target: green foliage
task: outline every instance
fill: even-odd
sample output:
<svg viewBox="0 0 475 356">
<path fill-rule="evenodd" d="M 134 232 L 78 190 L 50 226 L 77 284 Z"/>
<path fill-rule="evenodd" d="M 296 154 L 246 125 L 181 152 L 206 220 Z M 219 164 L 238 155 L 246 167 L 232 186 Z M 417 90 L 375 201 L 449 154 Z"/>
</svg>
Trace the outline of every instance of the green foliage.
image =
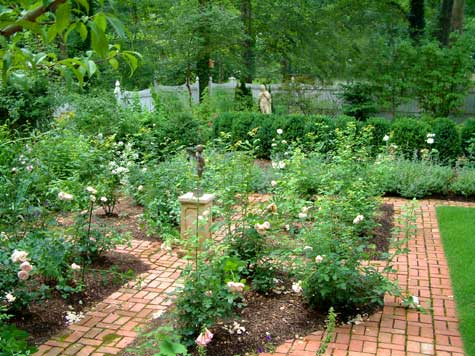
<svg viewBox="0 0 475 356">
<path fill-rule="evenodd" d="M 239 301 L 241 297 L 239 293 L 231 292 L 226 283 L 233 280 L 233 276 L 239 276 L 244 265 L 234 258 L 223 255 L 211 255 L 204 251 L 195 251 L 194 253 L 199 255 L 195 261 L 197 264 L 196 270 L 191 270 L 191 264 L 184 271 L 182 275 L 184 279 L 184 285 L 177 297 L 176 304 L 176 312 L 178 320 L 178 329 L 185 345 L 189 346 L 193 344 L 196 337 L 204 327 L 214 325 L 217 321 L 232 315 L 235 307 L 240 305 Z M 204 248 L 207 243 L 202 241 L 199 248 Z M 205 264 L 203 259 L 205 255 L 210 258 Z"/>
<path fill-rule="evenodd" d="M 343 110 L 344 114 L 353 117 L 359 121 L 366 121 L 370 116 L 376 112 L 376 107 L 373 96 L 373 87 L 369 83 L 357 82 L 356 83 L 344 85 L 343 88 L 342 97 L 344 101 Z"/>
<path fill-rule="evenodd" d="M 469 147 L 475 138 L 475 119 L 471 118 L 464 121 L 461 131 L 461 141 L 462 149 L 465 154 L 469 154 Z"/>
<path fill-rule="evenodd" d="M 48 126 L 52 112 L 53 99 L 48 89 L 50 84 L 46 78 L 41 78 L 32 79 L 22 85 L 11 83 L 0 87 L 0 124 L 8 124 L 10 128 L 43 128 Z"/>
<path fill-rule="evenodd" d="M 397 145 L 398 149 L 406 158 L 411 159 L 418 156 L 421 149 L 427 146 L 426 139 L 427 141 L 427 134 L 430 133 L 430 127 L 426 123 L 416 119 L 407 118 L 403 118 L 395 121 L 392 126 L 391 137 L 391 143 Z"/>
<path fill-rule="evenodd" d="M 475 196 L 475 169 L 471 167 L 465 167 L 456 170 L 455 178 L 454 179 L 450 186 L 450 191 L 455 194 L 464 196 L 469 197 Z"/>
<path fill-rule="evenodd" d="M 439 118 L 431 121 L 432 133 L 435 134 L 433 147 L 438 151 L 440 161 L 447 163 L 450 162 L 454 162 L 458 157 L 461 152 L 461 143 L 460 136 L 455 123 L 451 120 L 446 118 Z"/>
<path fill-rule="evenodd" d="M 283 115 L 266 115 L 258 113 L 223 113 L 213 120 L 213 137 L 218 138 L 222 132 L 230 134 L 230 142 L 234 144 L 247 141 L 251 138 L 250 133 L 256 130 L 253 139 L 258 140 L 258 146 L 256 150 L 256 156 L 263 158 L 269 158 L 271 154 L 272 146 L 275 140 L 285 140 L 289 143 L 296 142 L 303 145 L 307 150 L 316 149 L 326 152 L 332 147 L 332 140 L 334 136 L 335 123 L 330 118 L 323 116 Z M 283 134 L 277 137 L 276 133 L 278 129 L 283 129 Z"/>
<path fill-rule="evenodd" d="M 123 36 L 124 30 L 120 22 L 111 14 L 104 11 L 104 2 L 100 2 L 101 8 L 95 6 L 95 13 L 90 13 L 89 2 L 82 0 L 61 2 L 11 1 L 4 4 L 1 15 L 1 22 L 2 30 L 0 34 L 1 45 L 0 56 L 5 59 L 0 64 L 0 69 L 2 73 L 2 81 L 5 85 L 9 80 L 22 81 L 27 73 L 36 73 L 43 71 L 48 74 L 60 74 L 69 80 L 74 76 L 80 84 L 98 72 L 98 67 L 96 63 L 99 59 L 111 65 L 114 69 L 118 69 L 119 59 L 125 62 L 130 68 L 132 74 L 137 67 L 139 55 L 135 52 L 129 51 L 122 51 L 118 45 L 110 45 L 106 34 L 108 27 Z M 70 38 L 84 42 L 89 41 L 90 50 L 77 56 L 69 56 L 65 49 L 69 43 Z M 27 16 L 28 20 L 23 19 Z"/>
<path fill-rule="evenodd" d="M 470 86 L 470 78 L 473 62 L 470 57 L 472 45 L 469 39 L 462 39 L 457 40 L 451 47 L 440 47 L 437 42 L 429 42 L 419 47 L 416 53 L 416 58 L 410 58 L 412 65 L 407 77 L 412 83 L 414 95 L 422 109 L 436 117 L 445 117 L 452 113 L 456 112 L 464 100 Z"/>
<path fill-rule="evenodd" d="M 21 330 L 16 327 L 5 322 L 5 319 L 8 319 L 9 315 L 3 314 L 4 310 L 1 306 L 0 308 L 0 354 L 7 356 L 13 355 L 18 356 L 26 356 L 31 355 L 37 351 L 36 347 L 29 345 L 28 340 L 29 335 L 26 331 Z"/>
<path fill-rule="evenodd" d="M 388 119 L 382 118 L 369 118 L 364 125 L 372 127 L 372 137 L 369 143 L 371 147 L 373 157 L 379 152 L 384 145 L 386 145 L 384 138 L 387 134 L 389 136 L 391 129 L 391 123 Z"/>
<path fill-rule="evenodd" d="M 408 198 L 420 198 L 436 194 L 440 194 L 445 195 L 449 193 L 450 183 L 454 175 L 452 168 L 445 166 L 440 166 L 428 161 L 395 160 L 380 163 L 372 168 L 373 174 L 378 177 L 380 189 L 387 193 L 399 195 Z"/>
</svg>

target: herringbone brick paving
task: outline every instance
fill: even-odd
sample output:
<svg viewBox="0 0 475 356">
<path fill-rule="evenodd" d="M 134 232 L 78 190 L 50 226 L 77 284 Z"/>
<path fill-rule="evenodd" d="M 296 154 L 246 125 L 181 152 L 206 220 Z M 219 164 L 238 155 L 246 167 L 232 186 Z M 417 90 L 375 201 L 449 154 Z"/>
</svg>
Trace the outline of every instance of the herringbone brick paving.
<svg viewBox="0 0 475 356">
<path fill-rule="evenodd" d="M 429 311 L 427 315 L 415 310 L 407 310 L 399 305 L 400 301 L 386 295 L 384 309 L 358 325 L 345 325 L 338 327 L 326 354 L 338 356 L 385 356 L 416 355 L 463 356 L 463 345 L 458 329 L 458 323 L 448 269 L 441 242 L 435 211 L 436 205 L 475 206 L 475 204 L 437 200 L 424 200 L 419 202 L 417 221 L 418 231 L 416 238 L 411 240 L 408 245 L 410 253 L 399 256 L 396 262 L 397 275 L 393 276 L 409 294 L 419 296 L 421 304 Z M 148 325 L 154 312 L 167 309 L 171 302 L 167 295 L 177 287 L 177 280 L 184 263 L 177 256 L 168 254 L 160 249 L 160 243 L 134 240 L 130 248 L 123 247 L 118 251 L 135 254 L 152 268 L 141 275 L 138 279 L 117 291 L 86 313 L 85 318 L 70 327 L 64 332 L 41 345 L 35 356 L 46 355 L 63 355 L 96 356 L 117 354 L 133 342 L 137 334 L 136 328 Z M 313 356 L 319 347 L 323 333 L 319 331 L 299 339 L 289 340 L 278 347 L 274 353 L 262 353 L 261 356 Z M 397 214 L 407 201 L 402 199 L 385 199 L 389 203 L 393 203 Z M 106 338 L 113 333 L 114 339 Z"/>
</svg>

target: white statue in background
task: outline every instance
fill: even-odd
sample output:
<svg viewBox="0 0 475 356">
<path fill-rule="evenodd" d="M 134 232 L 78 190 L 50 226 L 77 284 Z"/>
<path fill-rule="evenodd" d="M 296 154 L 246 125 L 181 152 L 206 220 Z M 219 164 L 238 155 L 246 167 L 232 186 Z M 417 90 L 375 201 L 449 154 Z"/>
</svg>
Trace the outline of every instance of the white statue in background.
<svg viewBox="0 0 475 356">
<path fill-rule="evenodd" d="M 265 85 L 261 85 L 260 89 L 259 98 L 259 103 L 260 111 L 264 114 L 271 114 L 272 112 L 272 100 L 271 95 L 266 89 Z"/>
</svg>

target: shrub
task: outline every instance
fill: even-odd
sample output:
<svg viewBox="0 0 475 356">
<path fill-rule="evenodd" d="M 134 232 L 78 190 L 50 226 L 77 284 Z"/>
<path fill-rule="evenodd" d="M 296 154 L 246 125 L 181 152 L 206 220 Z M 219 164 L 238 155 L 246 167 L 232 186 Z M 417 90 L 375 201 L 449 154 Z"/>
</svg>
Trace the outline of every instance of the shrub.
<svg viewBox="0 0 475 356">
<path fill-rule="evenodd" d="M 450 167 L 442 166 L 425 161 L 395 160 L 397 161 L 389 161 L 373 166 L 372 170 L 374 175 L 378 177 L 380 187 L 387 193 L 395 193 L 403 197 L 410 198 L 420 198 L 434 194 L 448 194 L 450 182 L 453 177 L 453 171 Z"/>
<path fill-rule="evenodd" d="M 454 122 L 447 118 L 439 118 L 432 121 L 432 131 L 435 135 L 434 141 L 433 148 L 437 149 L 441 162 L 452 162 L 456 160 L 461 151 L 460 138 L 457 128 Z"/>
<path fill-rule="evenodd" d="M 473 143 L 474 142 L 470 140 L 475 140 L 475 118 L 470 118 L 472 119 L 467 119 L 463 124 L 461 131 L 461 144 L 463 151 L 466 155 L 470 154 L 469 149 L 471 143 Z"/>
<path fill-rule="evenodd" d="M 391 128 L 391 124 L 389 120 L 384 118 L 369 118 L 366 122 L 365 126 L 373 126 L 372 134 L 372 138 L 369 143 L 371 146 L 371 152 L 374 157 L 380 150 L 380 148 L 386 144 L 383 140 L 385 135 L 389 135 Z"/>
<path fill-rule="evenodd" d="M 344 85 L 343 90 L 342 97 L 344 101 L 343 110 L 345 115 L 353 117 L 359 121 L 364 121 L 376 112 L 376 107 L 372 93 L 373 89 L 371 85 L 367 83 L 357 82 L 352 84 Z"/>
<path fill-rule="evenodd" d="M 253 130 L 257 130 L 254 138 L 259 140 L 257 149 L 255 153 L 260 158 L 269 158 L 271 154 L 272 144 L 275 139 L 285 140 L 289 142 L 297 142 L 307 150 L 317 150 L 325 152 L 329 151 L 332 147 L 332 142 L 334 138 L 334 131 L 335 127 L 344 127 L 352 118 L 344 117 L 338 120 L 333 120 L 329 117 L 318 115 L 313 116 L 295 115 L 266 115 L 258 113 L 253 113 L 245 112 L 243 113 L 224 113 L 217 117 L 213 122 L 213 138 L 219 138 L 222 131 L 230 134 L 231 143 L 244 142 L 251 139 L 249 133 Z M 283 129 L 283 134 L 277 138 L 276 133 L 277 129 Z"/>
<path fill-rule="evenodd" d="M 391 142 L 397 145 L 404 157 L 411 159 L 420 152 L 421 149 L 427 146 L 427 134 L 430 133 L 430 129 L 429 125 L 416 119 L 408 118 L 404 118 L 396 120 L 392 126 L 392 133 Z"/>
<path fill-rule="evenodd" d="M 45 128 L 49 123 L 53 109 L 53 98 L 49 93 L 49 80 L 45 78 L 38 78 L 36 79 L 31 79 L 23 86 L 16 84 L 1 85 L 0 90 L 0 125 L 7 124 L 12 128 L 24 128 L 28 127 L 39 128 Z"/>
<path fill-rule="evenodd" d="M 475 196 L 475 168 L 464 167 L 464 168 L 457 170 L 454 181 L 450 184 L 450 190 L 455 194 L 459 194 L 465 196 Z"/>
</svg>

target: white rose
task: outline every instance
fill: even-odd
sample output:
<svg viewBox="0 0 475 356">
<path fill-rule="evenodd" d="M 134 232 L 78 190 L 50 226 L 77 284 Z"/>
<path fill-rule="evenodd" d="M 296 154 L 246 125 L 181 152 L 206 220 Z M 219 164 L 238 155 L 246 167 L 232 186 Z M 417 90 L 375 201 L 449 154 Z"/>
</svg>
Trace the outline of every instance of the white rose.
<svg viewBox="0 0 475 356">
<path fill-rule="evenodd" d="M 104 196 L 103 195 L 100 199 L 101 202 L 106 203 L 108 201 L 107 197 Z"/>
<path fill-rule="evenodd" d="M 5 295 L 5 301 L 6 299 L 8 303 L 13 303 L 16 299 L 16 297 L 10 292 L 6 294 Z"/>
<path fill-rule="evenodd" d="M 319 255 L 315 257 L 315 263 L 319 264 L 323 261 L 324 257 L 320 255 Z"/>
<path fill-rule="evenodd" d="M 383 138 L 383 141 L 387 142 L 387 140 L 388 142 L 390 137 L 387 135 L 386 134 Z"/>
<path fill-rule="evenodd" d="M 277 133 L 278 135 L 282 135 L 283 134 L 283 130 L 279 128 L 278 130 L 277 128 Z"/>
<path fill-rule="evenodd" d="M 80 270 L 81 268 L 81 266 L 74 263 L 71 264 L 71 269 L 76 270 Z"/>
<path fill-rule="evenodd" d="M 89 185 L 86 189 L 87 193 L 88 191 L 89 193 L 94 195 L 97 194 L 97 190 L 90 186 Z"/>
<path fill-rule="evenodd" d="M 278 182 L 277 184 L 277 181 L 273 180 L 271 182 L 271 186 L 273 187 L 277 186 Z"/>
<path fill-rule="evenodd" d="M 58 199 L 65 201 L 70 201 L 74 199 L 72 198 L 74 198 L 72 194 L 67 193 L 60 191 L 62 192 L 58 193 Z"/>
<path fill-rule="evenodd" d="M 361 215 L 357 215 L 353 221 L 353 224 L 358 224 L 364 220 L 364 216 L 360 214 Z"/>
<path fill-rule="evenodd" d="M 292 285 L 292 291 L 295 293 L 300 294 L 303 290 L 301 286 L 301 281 L 297 281 L 299 282 L 294 282 Z"/>
</svg>

